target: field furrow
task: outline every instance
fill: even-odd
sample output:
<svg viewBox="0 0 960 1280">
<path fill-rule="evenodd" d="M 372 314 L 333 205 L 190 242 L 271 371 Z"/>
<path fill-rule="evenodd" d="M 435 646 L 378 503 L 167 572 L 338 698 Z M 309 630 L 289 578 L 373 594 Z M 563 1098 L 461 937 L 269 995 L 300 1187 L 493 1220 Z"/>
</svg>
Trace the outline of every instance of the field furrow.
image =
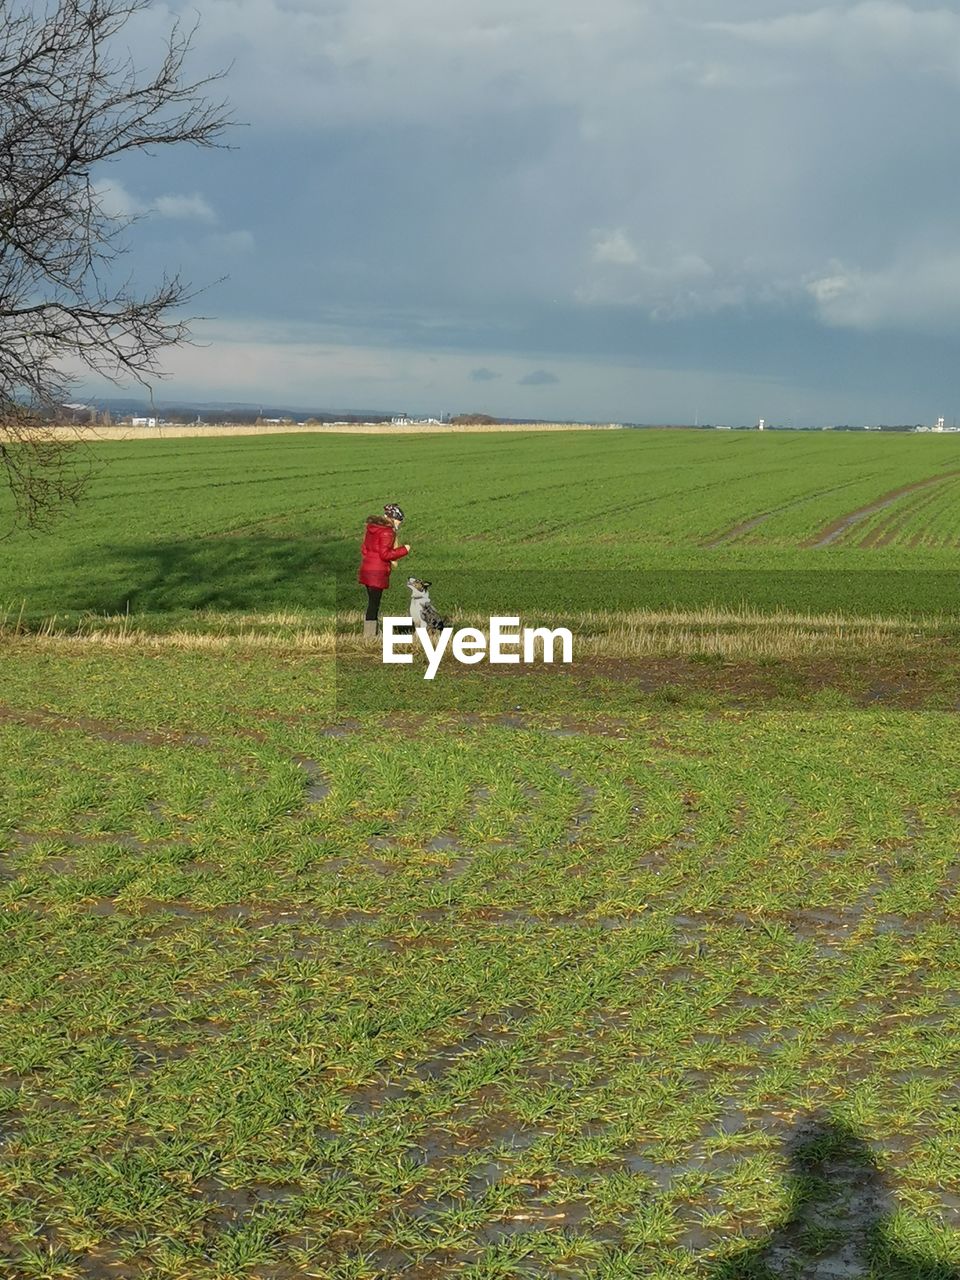
<svg viewBox="0 0 960 1280">
<path fill-rule="evenodd" d="M 414 548 L 405 568 L 437 582 L 451 607 L 496 611 L 503 585 L 525 574 L 544 606 L 587 609 L 733 603 L 740 599 L 766 607 L 774 598 L 772 577 L 823 570 L 828 549 L 830 571 L 929 568 L 949 573 L 958 527 L 938 509 L 933 532 L 919 522 L 935 507 L 914 507 L 911 495 L 938 488 L 956 473 L 953 438 L 833 434 L 610 431 L 482 436 L 308 436 L 138 441 L 90 446 L 95 468 L 88 496 L 62 523 L 40 537 L 0 539 L 0 611 L 34 627 L 56 615 L 63 623 L 127 613 L 154 629 L 190 626 L 200 611 L 250 615 L 316 609 L 330 616 L 353 587 L 363 520 L 387 500 L 399 500 L 409 514 L 403 536 Z M 863 577 L 855 597 L 860 611 L 887 613 L 905 607 L 894 579 Z M 660 586 L 672 572 L 703 573 L 700 598 L 669 600 Z M 940 607 L 942 593 L 931 586 L 931 605 Z M 0 492 L 0 522 L 10 499 Z M 794 595 L 788 607 L 813 604 Z M 740 594 L 732 584 L 744 569 Z M 402 586 L 389 599 L 403 601 Z"/>
<path fill-rule="evenodd" d="M 944 475 L 917 481 L 886 493 L 862 507 L 842 515 L 814 535 L 808 545 L 815 548 L 823 548 L 845 539 L 853 528 L 877 513 L 901 502 L 907 495 L 942 483 L 947 477 L 956 474 L 952 472 Z"/>
</svg>

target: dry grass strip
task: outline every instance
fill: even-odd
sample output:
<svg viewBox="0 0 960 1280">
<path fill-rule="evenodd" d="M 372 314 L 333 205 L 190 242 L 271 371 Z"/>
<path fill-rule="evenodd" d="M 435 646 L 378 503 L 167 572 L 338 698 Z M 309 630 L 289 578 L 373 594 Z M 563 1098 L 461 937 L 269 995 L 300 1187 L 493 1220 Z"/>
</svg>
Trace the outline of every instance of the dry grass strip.
<svg viewBox="0 0 960 1280">
<path fill-rule="evenodd" d="M 757 612 L 706 610 L 661 612 L 579 613 L 551 619 L 523 618 L 522 626 L 568 627 L 574 635 L 574 661 L 586 657 L 630 658 L 711 655 L 725 659 L 789 658 L 910 652 L 923 648 L 944 631 L 942 621 Z M 331 655 L 379 652 L 379 646 L 362 640 L 359 614 L 348 613 L 320 621 L 295 611 L 258 614 L 203 616 L 201 630 L 174 629 L 166 633 L 148 629 L 129 617 L 89 619 L 66 627 L 54 618 L 38 629 L 25 630 L 15 617 L 0 619 L 0 641 L 66 648 L 190 650 L 277 650 Z M 454 626 L 475 624 L 477 619 L 454 618 Z"/>
<path fill-rule="evenodd" d="M 198 437 L 211 438 L 234 436 L 280 436 L 296 434 L 413 435 L 521 432 L 600 431 L 623 429 L 620 424 L 562 423 L 531 423 L 466 425 L 365 423 L 305 424 L 187 424 L 148 428 L 119 425 L 108 427 L 51 426 L 43 429 L 43 438 L 61 438 L 96 443 L 136 440 L 162 440 Z M 0 427 L 0 443 L 8 437 Z"/>
</svg>

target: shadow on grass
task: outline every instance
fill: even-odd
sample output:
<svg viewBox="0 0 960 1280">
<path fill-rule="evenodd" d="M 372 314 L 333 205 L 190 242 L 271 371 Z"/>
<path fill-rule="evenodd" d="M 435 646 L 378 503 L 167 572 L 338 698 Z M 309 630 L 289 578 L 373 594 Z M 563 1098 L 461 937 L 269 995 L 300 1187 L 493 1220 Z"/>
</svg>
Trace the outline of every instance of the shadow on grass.
<svg viewBox="0 0 960 1280">
<path fill-rule="evenodd" d="M 306 609 L 332 611 L 337 597 L 336 581 L 354 573 L 359 560 L 359 539 L 297 538 L 258 535 L 221 537 L 104 547 L 98 561 L 96 578 L 75 571 L 67 608 L 110 614 L 120 613 L 167 614 L 199 609 L 251 612 Z M 361 590 L 355 587 L 357 610 L 361 607 Z"/>
<path fill-rule="evenodd" d="M 738 610 L 745 604 L 764 610 L 796 610 L 801 613 L 892 614 L 928 613 L 960 606 L 954 574 L 859 571 L 676 570 L 659 568 L 627 573 L 550 567 L 479 569 L 466 566 L 447 549 L 420 545 L 413 536 L 414 558 L 398 566 L 383 612 L 406 613 L 410 601 L 403 586 L 409 571 L 431 580 L 435 603 L 445 614 L 483 625 L 491 615 L 526 617 L 559 626 L 568 614 L 633 610 Z M 261 529 L 157 541 L 98 544 L 67 552 L 44 571 L 42 596 L 63 613 L 175 615 L 198 610 L 251 613 L 306 610 L 363 609 L 356 578 L 363 524 L 345 534 L 322 529 L 298 536 Z M 22 585 L 13 580 L 8 595 L 19 600 Z M 38 618 L 54 612 L 53 607 L 36 606 Z M 30 606 L 30 590 L 21 591 Z"/>
<path fill-rule="evenodd" d="M 787 1221 L 768 1241 L 712 1266 L 707 1276 L 712 1280 L 960 1280 L 960 1270 L 924 1251 L 923 1245 L 905 1245 L 897 1225 L 897 1203 L 885 1183 L 868 1146 L 848 1126 L 816 1113 L 800 1122 L 789 1142 L 791 1211 Z"/>
</svg>

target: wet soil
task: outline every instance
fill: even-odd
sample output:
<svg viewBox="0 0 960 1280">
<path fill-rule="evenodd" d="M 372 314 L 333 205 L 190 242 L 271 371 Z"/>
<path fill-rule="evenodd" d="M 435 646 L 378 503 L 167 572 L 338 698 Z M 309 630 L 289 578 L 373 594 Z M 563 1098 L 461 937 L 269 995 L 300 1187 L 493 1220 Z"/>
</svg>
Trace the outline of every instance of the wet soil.
<svg viewBox="0 0 960 1280">
<path fill-rule="evenodd" d="M 135 745 L 201 747 L 209 745 L 211 739 L 205 734 L 172 729 L 132 729 L 110 722 L 88 717 L 71 717 L 43 708 L 19 709 L 0 703 L 0 723 L 5 722 L 41 728 L 51 731 L 78 731 L 111 743 Z"/>
<path fill-rule="evenodd" d="M 876 513 L 893 505 L 907 494 L 935 486 L 959 474 L 955 469 L 936 476 L 902 486 L 889 492 L 867 505 L 837 518 L 806 542 L 805 546 L 815 548 L 827 547 L 842 538 L 849 529 Z"/>
<path fill-rule="evenodd" d="M 845 481 L 844 483 L 810 493 L 736 523 L 721 533 L 705 541 L 702 545 L 711 548 L 728 544 L 751 532 L 774 516 L 848 487 L 856 481 Z"/>
</svg>

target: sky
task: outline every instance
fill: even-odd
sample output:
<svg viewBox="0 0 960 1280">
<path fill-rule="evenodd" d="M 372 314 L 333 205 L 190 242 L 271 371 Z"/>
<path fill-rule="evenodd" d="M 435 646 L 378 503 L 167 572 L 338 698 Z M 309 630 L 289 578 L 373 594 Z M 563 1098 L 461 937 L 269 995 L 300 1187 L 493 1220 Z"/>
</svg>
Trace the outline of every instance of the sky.
<svg viewBox="0 0 960 1280">
<path fill-rule="evenodd" d="M 96 175 L 105 204 L 119 213 L 140 212 L 123 267 L 144 284 L 171 267 L 199 286 L 197 346 L 169 352 L 156 398 L 247 401 L 321 408 L 380 408 L 419 414 L 478 411 L 513 417 L 644 422 L 902 423 L 960 418 L 960 10 L 892 0 L 816 4 L 798 0 L 281 0 L 203 0 L 191 64 L 196 74 L 230 65 L 223 87 L 238 121 L 225 151 L 172 150 L 126 160 Z M 193 22 L 198 5 L 154 3 L 123 35 L 140 65 L 147 65 L 178 15 Z"/>
</svg>

